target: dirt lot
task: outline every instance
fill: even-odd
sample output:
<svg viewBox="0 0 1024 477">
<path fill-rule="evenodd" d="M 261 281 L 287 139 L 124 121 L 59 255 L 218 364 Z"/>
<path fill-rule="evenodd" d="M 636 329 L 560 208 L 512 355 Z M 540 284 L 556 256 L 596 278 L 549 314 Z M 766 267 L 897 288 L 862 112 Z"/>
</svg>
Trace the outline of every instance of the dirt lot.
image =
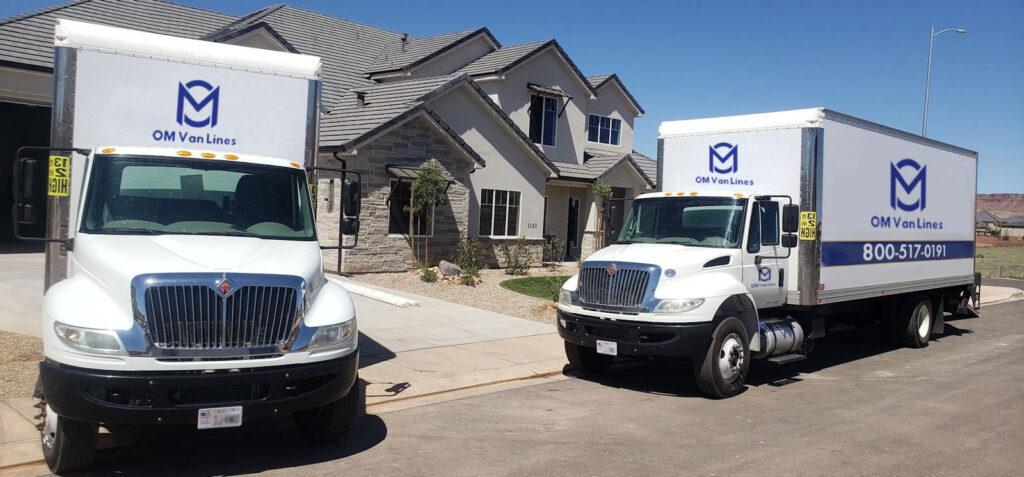
<svg viewBox="0 0 1024 477">
<path fill-rule="evenodd" d="M 39 361 L 43 359 L 42 350 L 42 341 L 38 338 L 0 330 L 0 349 L 4 349 L 4 353 L 0 354 L 0 367 L 3 371 L 0 375 L 0 399 L 6 399 L 31 396 L 36 382 Z"/>
<path fill-rule="evenodd" d="M 390 273 L 378 273 L 355 275 L 354 279 L 371 285 L 403 291 L 495 312 L 546 323 L 554 323 L 555 309 L 552 302 L 526 296 L 499 287 L 501 281 L 518 277 L 506 275 L 502 269 L 486 269 L 481 271 L 482 282 L 475 287 L 453 284 L 423 282 L 418 276 L 408 272 Z M 572 275 L 575 271 L 575 266 L 563 266 L 556 269 L 544 268 L 534 268 L 529 270 L 529 276 Z"/>
</svg>

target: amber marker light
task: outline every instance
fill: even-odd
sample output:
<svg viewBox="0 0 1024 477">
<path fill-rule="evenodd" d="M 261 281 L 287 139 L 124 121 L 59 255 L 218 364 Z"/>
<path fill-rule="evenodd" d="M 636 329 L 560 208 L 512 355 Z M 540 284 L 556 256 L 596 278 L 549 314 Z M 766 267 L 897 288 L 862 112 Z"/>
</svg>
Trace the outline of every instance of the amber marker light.
<svg viewBox="0 0 1024 477">
<path fill-rule="evenodd" d="M 192 155 L 192 153 L 188 151 L 177 151 L 177 155 L 185 157 L 188 157 Z"/>
<path fill-rule="evenodd" d="M 224 155 L 224 158 L 230 160 L 237 160 L 240 158 L 236 155 L 231 154 L 228 154 Z"/>
<path fill-rule="evenodd" d="M 295 162 L 290 162 L 290 165 L 295 168 L 301 168 L 301 165 Z"/>
<path fill-rule="evenodd" d="M 200 155 L 204 158 L 215 158 L 215 154 L 211 153 L 201 153 Z"/>
<path fill-rule="evenodd" d="M 111 153 L 115 152 L 115 148 L 106 148 L 99 151 L 102 153 Z"/>
</svg>

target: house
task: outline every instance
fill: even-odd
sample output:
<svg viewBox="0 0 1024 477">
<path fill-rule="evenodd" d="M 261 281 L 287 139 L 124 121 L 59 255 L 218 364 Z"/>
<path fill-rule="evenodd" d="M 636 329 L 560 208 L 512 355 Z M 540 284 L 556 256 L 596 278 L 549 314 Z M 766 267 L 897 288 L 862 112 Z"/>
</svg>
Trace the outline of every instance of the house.
<svg viewBox="0 0 1024 477">
<path fill-rule="evenodd" d="M 158 0 L 78 0 L 0 21 L 0 115 L 3 119 L 0 146 L 0 174 L 8 174 L 16 146 L 47 144 L 52 82 L 52 28 L 56 18 L 69 18 L 183 37 L 320 56 L 323 60 L 323 112 L 321 116 L 318 165 L 354 169 L 362 176 L 363 208 L 357 247 L 339 256 L 334 250 L 325 252 L 326 268 L 348 272 L 403 270 L 412 266 L 412 238 L 429 235 L 431 261 L 454 256 L 460 236 L 479 237 L 494 264 L 499 243 L 524 236 L 537 262 L 546 237 L 564 240 L 568 259 L 586 256 L 596 248 L 599 213 L 590 187 L 598 178 L 611 186 L 614 193 L 606 212 L 609 235 L 620 229 L 630 198 L 655 189 L 656 163 L 633 150 L 633 126 L 645 111 L 616 74 L 585 76 L 555 39 L 506 47 L 485 27 L 419 38 L 285 5 L 274 5 L 239 17 Z M 447 203 L 415 221 L 405 209 L 419 165 L 437 160 L 448 182 Z M 316 187 L 318 234 L 322 245 L 333 245 L 339 242 L 340 178 L 322 174 Z M 0 241 L 9 232 L 9 218 L 0 217 Z M 10 198 L 0 197 L 0 214 L 10 213 Z"/>
<path fill-rule="evenodd" d="M 991 235 L 999 232 L 1003 221 L 1004 220 L 986 210 L 983 210 L 976 212 L 976 235 Z"/>
<path fill-rule="evenodd" d="M 1006 219 L 1002 223 L 1001 231 L 1002 235 L 1011 239 L 1024 239 L 1024 216 L 1018 216 Z"/>
</svg>

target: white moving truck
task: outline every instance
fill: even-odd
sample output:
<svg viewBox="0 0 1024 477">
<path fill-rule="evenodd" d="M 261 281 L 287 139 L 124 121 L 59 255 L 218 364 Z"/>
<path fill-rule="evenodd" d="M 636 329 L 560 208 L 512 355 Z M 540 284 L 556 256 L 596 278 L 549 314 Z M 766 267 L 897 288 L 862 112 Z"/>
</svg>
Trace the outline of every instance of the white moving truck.
<svg viewBox="0 0 1024 477">
<path fill-rule="evenodd" d="M 239 426 L 252 419 L 292 416 L 303 433 L 316 440 L 333 440 L 346 433 L 357 413 L 357 332 L 353 302 L 341 287 L 325 279 L 308 184 L 315 168 L 320 101 L 320 58 L 197 41 L 59 19 L 55 31 L 55 79 L 51 147 L 22 147 L 15 168 L 15 226 L 40 221 L 40 200 L 47 204 L 47 238 L 47 263 L 43 321 L 44 360 L 40 365 L 40 433 L 46 462 L 54 473 L 85 466 L 94 454 L 98 426 L 115 429 L 122 425 L 188 425 L 203 429 Z M 358 228 L 359 182 L 346 182 L 343 222 L 350 233 Z M 34 176 L 48 172 L 47 191 L 39 191 Z M 48 157 L 47 165 L 32 154 Z"/>
<path fill-rule="evenodd" d="M 741 391 L 751 358 L 765 358 L 780 364 L 804 358 L 815 340 L 837 324 L 878 325 L 883 341 L 924 348 L 933 332 L 943 331 L 943 311 L 966 313 L 977 297 L 978 281 L 974 272 L 974 229 L 977 153 L 820 108 L 760 114 L 661 123 L 659 131 L 659 192 L 637 196 L 616 243 L 586 258 L 579 274 L 568 280 L 560 291 L 557 323 L 571 365 L 590 371 L 606 368 L 617 355 L 690 357 L 698 386 L 708 395 L 727 398 Z"/>
</svg>

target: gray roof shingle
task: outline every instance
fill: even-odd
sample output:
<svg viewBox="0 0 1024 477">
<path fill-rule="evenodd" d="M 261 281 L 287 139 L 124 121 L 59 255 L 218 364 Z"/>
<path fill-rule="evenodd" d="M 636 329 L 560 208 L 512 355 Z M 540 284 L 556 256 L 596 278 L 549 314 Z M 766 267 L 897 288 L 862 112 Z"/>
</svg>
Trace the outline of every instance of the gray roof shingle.
<svg viewBox="0 0 1024 477">
<path fill-rule="evenodd" d="M 392 44 L 385 48 L 379 55 L 367 68 L 365 73 L 370 75 L 377 73 L 408 70 L 425 62 L 481 34 L 485 35 L 496 45 L 500 48 L 500 44 L 487 28 L 483 27 L 423 38 L 409 37 L 403 52 L 402 41 Z"/>
<path fill-rule="evenodd" d="M 976 221 L 980 223 L 993 222 L 1001 222 L 1004 220 L 986 210 L 983 210 L 976 212 Z"/>
<path fill-rule="evenodd" d="M 502 74 L 532 57 L 536 54 L 551 46 L 555 48 L 592 95 L 596 95 L 596 91 L 554 38 L 549 40 L 500 48 L 478 59 L 462 68 L 457 72 L 477 76 L 495 74 Z"/>
<path fill-rule="evenodd" d="M 646 168 L 638 161 L 643 161 L 653 163 L 653 161 L 638 153 L 634 152 L 630 154 L 615 153 L 596 150 L 584 150 L 585 161 L 583 164 L 558 162 L 554 164 L 558 170 L 560 178 L 573 180 L 592 181 L 603 177 L 610 173 L 626 161 L 647 181 L 649 186 L 654 187 L 655 181 L 647 172 Z M 654 171 L 658 167 L 654 162 Z"/>
<path fill-rule="evenodd" d="M 598 75 L 587 77 L 587 81 L 591 84 L 595 91 L 601 89 L 608 81 L 615 81 L 641 115 L 645 114 L 643 109 L 635 98 L 625 86 L 617 74 L 607 74 L 605 75 Z"/>
<path fill-rule="evenodd" d="M 156 0 L 77 0 L 41 10 L 0 20 L 0 64 L 13 65 L 44 71 L 52 71 L 54 27 L 58 18 L 84 21 L 125 28 L 129 28 L 185 38 L 199 38 L 236 19 L 235 16 L 198 8 Z"/>
</svg>

